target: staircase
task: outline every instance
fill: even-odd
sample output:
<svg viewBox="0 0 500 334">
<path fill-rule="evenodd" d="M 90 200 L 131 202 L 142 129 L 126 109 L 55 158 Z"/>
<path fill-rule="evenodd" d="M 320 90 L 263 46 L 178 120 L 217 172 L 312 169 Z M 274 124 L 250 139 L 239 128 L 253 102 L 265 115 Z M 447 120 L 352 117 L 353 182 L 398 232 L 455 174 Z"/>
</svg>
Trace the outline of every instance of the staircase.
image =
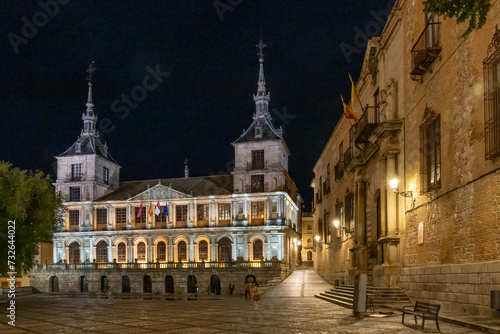
<svg viewBox="0 0 500 334">
<path fill-rule="evenodd" d="M 386 306 L 396 307 L 411 304 L 403 289 L 395 288 L 386 288 L 369 286 L 367 289 L 367 300 L 372 300 L 374 308 Z M 354 286 L 350 285 L 344 285 L 314 296 L 316 297 L 329 302 L 348 308 L 353 308 L 354 290 Z"/>
</svg>

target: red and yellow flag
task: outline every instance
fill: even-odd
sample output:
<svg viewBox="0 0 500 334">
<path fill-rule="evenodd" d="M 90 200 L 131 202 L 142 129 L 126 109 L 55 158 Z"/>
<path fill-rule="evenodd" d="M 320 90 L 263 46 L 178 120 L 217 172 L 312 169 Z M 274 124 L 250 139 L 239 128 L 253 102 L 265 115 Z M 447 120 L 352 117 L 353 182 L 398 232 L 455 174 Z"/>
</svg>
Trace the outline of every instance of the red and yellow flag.
<svg viewBox="0 0 500 334">
<path fill-rule="evenodd" d="M 150 217 L 153 215 L 153 210 L 152 203 L 150 202 L 148 214 Z"/>
<path fill-rule="evenodd" d="M 341 97 L 344 109 L 344 114 L 347 119 L 352 122 L 352 121 L 357 122 L 359 118 L 355 112 L 354 111 L 351 105 L 346 104 L 343 99 L 342 94 Z"/>
<path fill-rule="evenodd" d="M 356 109 L 358 109 L 361 114 L 363 112 L 363 108 L 362 104 L 360 100 L 360 95 L 349 73 L 349 77 L 351 82 L 351 108 L 354 113 L 355 113 L 357 117 L 359 115 L 356 113 Z M 359 105 L 359 110 L 358 107 L 358 103 Z"/>
</svg>

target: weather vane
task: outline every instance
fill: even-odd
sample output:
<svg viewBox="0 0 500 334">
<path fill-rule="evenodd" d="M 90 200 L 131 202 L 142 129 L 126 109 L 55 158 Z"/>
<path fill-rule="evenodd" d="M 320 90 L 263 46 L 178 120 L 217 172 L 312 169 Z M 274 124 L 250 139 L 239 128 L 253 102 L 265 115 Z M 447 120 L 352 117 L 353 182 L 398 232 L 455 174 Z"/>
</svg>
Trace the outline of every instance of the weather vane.
<svg viewBox="0 0 500 334">
<path fill-rule="evenodd" d="M 256 54 L 259 56 L 259 62 L 263 63 L 262 62 L 264 61 L 264 57 L 263 50 L 267 45 L 262 42 L 262 38 L 256 46 L 259 49 L 259 53 Z"/>
<path fill-rule="evenodd" d="M 86 70 L 87 74 L 88 72 L 89 74 L 88 78 L 89 82 L 92 82 L 92 75 L 93 73 L 96 69 L 94 65 L 94 61 L 92 61 L 89 66 L 90 67 Z"/>
</svg>

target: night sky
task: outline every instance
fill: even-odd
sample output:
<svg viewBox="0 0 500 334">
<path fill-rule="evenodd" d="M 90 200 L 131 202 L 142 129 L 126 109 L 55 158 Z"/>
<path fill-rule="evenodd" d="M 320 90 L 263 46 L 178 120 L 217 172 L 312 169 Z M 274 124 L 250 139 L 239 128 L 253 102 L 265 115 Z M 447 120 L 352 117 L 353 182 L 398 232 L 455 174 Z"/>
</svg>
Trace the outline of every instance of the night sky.
<svg viewBox="0 0 500 334">
<path fill-rule="evenodd" d="M 37 169 L 55 175 L 55 157 L 75 142 L 83 126 L 81 116 L 85 109 L 87 94 L 86 70 L 91 60 L 95 61 L 94 86 L 94 102 L 99 121 L 98 125 L 113 157 L 121 166 L 121 181 L 183 176 L 184 159 L 188 157 L 191 177 L 230 172 L 233 167 L 234 151 L 231 143 L 251 124 L 255 106 L 252 96 L 257 91 L 258 61 L 256 45 L 261 37 L 266 45 L 264 68 L 268 90 L 271 94 L 270 110 L 276 127 L 282 126 L 291 152 L 289 171 L 309 209 L 313 194 L 309 185 L 314 175 L 312 169 L 342 112 L 339 95 L 350 96 L 348 73 L 357 79 L 365 51 L 361 47 L 366 38 L 380 33 L 381 26 L 370 11 L 379 12 L 386 9 L 391 1 L 330 0 L 326 1 L 259 1 L 251 0 L 191 1 L 184 0 L 152 1 L 132 1 L 44 0 L 38 1 L 4 1 L 0 2 L 1 38 L 0 100 L 2 108 L 0 120 L 0 159 L 23 169 Z M 143 79 L 153 70 L 159 70 L 158 82 L 148 80 L 149 90 L 144 89 Z M 139 101 L 127 106 L 122 97 L 133 93 Z M 341 43 L 352 51 L 348 60 L 341 50 Z"/>
</svg>

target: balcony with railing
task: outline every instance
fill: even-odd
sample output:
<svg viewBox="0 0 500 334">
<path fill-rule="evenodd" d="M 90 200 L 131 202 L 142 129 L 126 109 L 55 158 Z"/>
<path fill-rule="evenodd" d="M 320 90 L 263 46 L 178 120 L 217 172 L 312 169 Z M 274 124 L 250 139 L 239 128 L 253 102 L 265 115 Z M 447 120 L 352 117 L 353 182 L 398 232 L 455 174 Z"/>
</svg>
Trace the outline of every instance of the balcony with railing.
<svg viewBox="0 0 500 334">
<path fill-rule="evenodd" d="M 322 202 L 322 197 L 320 193 L 318 191 L 316 194 L 316 203 L 318 204 Z"/>
<path fill-rule="evenodd" d="M 354 157 L 354 149 L 351 145 L 350 148 L 349 146 L 344 154 L 344 167 L 350 166 L 349 165 L 350 163 Z"/>
<path fill-rule="evenodd" d="M 343 160 L 339 160 L 335 166 L 335 179 L 336 181 L 341 179 L 343 177 L 344 173 L 344 162 Z"/>
<path fill-rule="evenodd" d="M 280 261 L 232 261 L 221 262 L 223 261 L 215 261 L 207 262 L 203 261 L 195 262 L 191 261 L 175 262 L 141 262 L 125 263 L 115 262 L 101 263 L 97 262 L 75 263 L 70 264 L 65 262 L 54 264 L 36 264 L 32 269 L 33 272 L 40 271 L 53 271 L 76 270 L 88 271 L 89 270 L 105 270 L 140 269 L 146 270 L 155 269 L 161 270 L 168 269 L 182 269 L 225 268 L 231 269 L 238 268 L 257 268 L 264 269 L 279 268 L 281 265 Z"/>
<path fill-rule="evenodd" d="M 419 78 L 428 71 L 430 66 L 436 58 L 437 59 L 442 48 L 440 42 L 440 22 L 431 21 L 426 24 L 426 26 L 411 51 L 411 78 L 414 80 L 420 80 Z"/>
<path fill-rule="evenodd" d="M 331 189 L 330 184 L 330 180 L 327 178 L 323 183 L 323 192 L 326 196 L 327 195 L 330 193 Z"/>
<path fill-rule="evenodd" d="M 378 125 L 380 121 L 379 108 L 378 106 L 366 106 L 364 109 L 363 114 L 355 126 L 355 143 L 366 143 L 369 137 L 373 131 Z"/>
</svg>

